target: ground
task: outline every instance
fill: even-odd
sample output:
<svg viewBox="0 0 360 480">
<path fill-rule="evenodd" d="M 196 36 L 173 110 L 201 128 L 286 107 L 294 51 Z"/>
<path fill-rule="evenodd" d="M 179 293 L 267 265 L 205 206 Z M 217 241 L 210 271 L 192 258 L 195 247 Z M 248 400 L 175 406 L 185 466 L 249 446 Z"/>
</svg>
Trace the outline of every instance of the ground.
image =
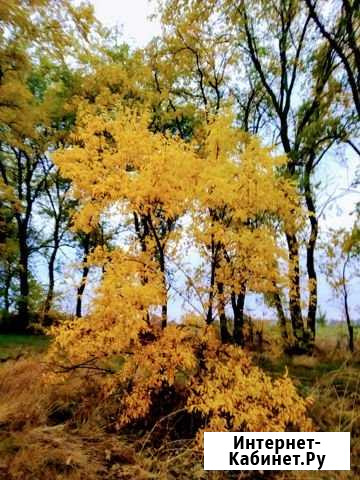
<svg viewBox="0 0 360 480">
<path fill-rule="evenodd" d="M 0 335 L 0 480 L 47 480 L 134 479 L 151 479 L 168 480 L 197 478 L 213 480 L 232 479 L 304 479 L 343 480 L 360 478 L 360 354 L 349 355 L 346 346 L 346 330 L 332 326 L 320 328 L 316 351 L 313 356 L 288 357 L 282 354 L 271 331 L 263 337 L 267 339 L 263 351 L 254 354 L 254 361 L 276 378 L 287 370 L 302 395 L 313 397 L 313 403 L 309 413 L 319 431 L 350 431 L 352 442 L 351 458 L 352 472 L 304 472 L 239 474 L 203 471 L 201 459 L 192 452 L 186 441 L 175 445 L 154 446 L 149 435 L 137 436 L 132 432 L 124 435 L 107 428 L 105 422 L 111 422 L 111 405 L 104 406 L 99 399 L 96 387 L 80 376 L 74 377 L 68 382 L 45 391 L 39 379 L 43 368 L 42 360 L 50 341 L 46 336 Z"/>
<path fill-rule="evenodd" d="M 32 353 L 39 353 L 45 351 L 49 343 L 48 337 L 41 335 L 31 335 L 7 334 L 5 335 L 0 335 L 0 362 L 4 362 L 5 360 L 17 358 L 20 356 L 25 356 Z"/>
</svg>

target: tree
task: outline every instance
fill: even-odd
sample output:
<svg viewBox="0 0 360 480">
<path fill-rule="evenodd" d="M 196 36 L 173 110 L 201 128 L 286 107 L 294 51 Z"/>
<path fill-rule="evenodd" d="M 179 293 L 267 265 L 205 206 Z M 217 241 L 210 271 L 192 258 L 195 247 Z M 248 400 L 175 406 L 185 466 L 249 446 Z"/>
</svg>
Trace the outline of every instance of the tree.
<svg viewBox="0 0 360 480">
<path fill-rule="evenodd" d="M 302 8 L 300 2 L 260 0 L 256 2 L 237 2 L 219 1 L 177 3 L 171 1 L 163 2 L 162 19 L 165 24 L 164 38 L 168 45 L 168 53 L 174 52 L 173 61 L 177 59 L 175 52 L 195 51 L 192 80 L 199 78 L 199 89 L 205 99 L 205 108 L 218 105 L 216 101 L 210 102 L 209 97 L 223 101 L 233 96 L 238 105 L 238 121 L 244 128 L 260 135 L 269 142 L 275 143 L 288 157 L 287 165 L 283 169 L 283 174 L 297 180 L 302 190 L 308 213 L 308 237 L 306 242 L 309 300 L 306 326 L 302 315 L 300 281 L 300 242 L 298 235 L 286 234 L 291 275 L 289 302 L 293 333 L 299 346 L 310 348 L 314 341 L 317 300 L 317 281 L 315 263 L 315 253 L 318 230 L 315 195 L 312 177 L 317 165 L 336 142 L 348 140 L 354 127 L 352 116 L 346 106 L 346 94 L 337 78 L 338 67 L 333 49 L 321 41 L 321 35 L 317 37 L 318 41 L 309 41 L 316 33 L 310 13 Z M 220 38 L 230 54 L 224 56 L 211 47 Z M 211 65 L 206 62 L 207 54 L 204 46 L 209 44 L 213 60 Z M 276 298 L 277 311 L 282 316 L 281 298 L 278 291 Z M 177 42 L 179 46 L 177 51 L 172 47 Z M 223 69 L 220 76 L 216 75 L 219 68 Z M 206 96 L 206 91 L 214 94 Z"/>
<path fill-rule="evenodd" d="M 19 319 L 25 328 L 29 322 L 29 282 L 30 274 L 29 260 L 37 245 L 32 244 L 32 219 L 36 203 L 43 192 L 48 177 L 54 168 L 48 158 L 48 151 L 55 146 L 59 138 L 54 126 L 55 116 L 59 114 L 61 94 L 56 88 L 53 82 L 49 86 L 46 62 L 35 60 L 34 55 L 44 58 L 46 50 L 54 56 L 54 62 L 62 62 L 66 54 L 71 55 L 78 50 L 89 32 L 93 23 L 92 10 L 86 4 L 76 9 L 67 1 L 40 0 L 33 2 L 6 2 L 1 6 L 0 43 L 0 93 L 1 97 L 0 110 L 0 171 L 3 184 L 12 191 L 13 198 L 12 205 L 13 215 L 16 222 L 19 256 L 19 264 L 18 269 L 20 294 L 18 300 Z M 40 56 L 38 48 L 44 50 Z M 42 71 L 43 75 L 39 77 L 38 72 Z"/>
<path fill-rule="evenodd" d="M 323 14 L 325 3 L 322 1 L 304 0 L 309 10 L 309 14 L 319 30 L 321 34 L 338 57 L 344 69 L 353 100 L 355 109 L 359 119 L 360 115 L 360 46 L 358 36 L 358 31 L 360 18 L 359 14 L 360 6 L 359 0 L 340 0 L 332 1 L 329 10 L 331 18 L 324 18 Z"/>
<path fill-rule="evenodd" d="M 293 184 L 276 173 L 280 166 L 284 164 L 286 158 L 273 156 L 270 150 L 261 146 L 258 140 L 241 131 L 234 125 L 232 116 L 222 114 L 212 121 L 208 128 L 203 156 L 207 167 L 199 175 L 192 230 L 201 251 L 210 262 L 210 282 L 207 318 L 207 323 L 211 324 L 214 320 L 213 301 L 217 297 L 222 339 L 227 342 L 231 337 L 238 345 L 244 345 L 244 307 L 246 291 L 265 293 L 277 291 L 277 285 L 284 283 L 284 279 L 279 274 L 276 261 L 283 256 L 283 250 L 276 244 L 280 230 L 274 227 L 275 219 L 280 226 L 294 232 L 300 225 L 295 216 L 301 217 L 301 210 L 297 202 L 297 193 Z M 226 312 L 226 303 L 230 303 L 233 313 L 233 333 L 229 336 Z"/>
<path fill-rule="evenodd" d="M 16 298 L 16 287 L 13 280 L 16 276 L 16 272 L 18 257 L 18 251 L 16 237 L 16 226 L 12 214 L 12 203 L 14 200 L 11 190 L 5 186 L 3 182 L 0 178 L 0 265 L 1 276 L 0 291 L 0 305 L 4 316 L 8 316 L 11 308 Z"/>
<path fill-rule="evenodd" d="M 257 9 L 249 9 L 245 1 L 237 10 L 238 31 L 245 43 L 244 53 L 252 64 L 256 76 L 267 96 L 268 116 L 274 119 L 283 151 L 288 155 L 286 174 L 299 179 L 303 192 L 307 209 L 310 229 L 306 246 L 307 254 L 306 263 L 307 267 L 309 296 L 307 320 L 311 343 L 315 338 L 317 299 L 317 278 L 315 264 L 315 251 L 318 232 L 318 224 L 314 194 L 311 180 L 314 170 L 328 150 L 341 135 L 340 121 L 333 112 L 336 101 L 336 84 L 332 77 L 335 67 L 334 57 L 331 50 L 321 49 L 319 53 L 308 44 L 308 39 L 311 32 L 309 15 L 304 14 L 297 2 L 265 2 L 258 3 Z M 289 296 L 289 301 L 293 332 L 299 342 L 307 343 L 300 303 L 301 299 L 299 257 L 299 241 L 296 235 L 286 233 L 292 275 Z M 307 81 L 312 92 L 311 98 L 297 105 L 296 98 L 301 83 Z M 269 29 L 272 33 L 271 38 L 267 40 L 261 28 Z M 255 29 L 256 16 L 261 19 L 260 28 Z M 272 39 L 278 43 L 276 50 L 272 46 Z M 312 61 L 312 70 L 304 66 Z M 272 11 L 267 9 L 273 7 Z"/>
<path fill-rule="evenodd" d="M 103 213 L 110 208 L 115 208 L 118 213 L 123 215 L 124 221 L 133 225 L 132 241 L 135 249 L 139 248 L 144 257 L 157 264 L 161 280 L 163 300 L 162 307 L 162 324 L 165 328 L 167 321 L 167 255 L 175 255 L 178 235 L 176 227 L 193 197 L 189 192 L 196 170 L 196 159 L 189 146 L 175 139 L 159 133 L 153 133 L 148 129 L 150 120 L 148 115 L 126 109 L 112 112 L 100 108 L 95 116 L 91 105 L 89 112 L 85 106 L 73 136 L 73 147 L 56 152 L 55 160 L 60 167 L 62 174 L 73 181 L 75 188 L 74 192 L 83 209 L 76 215 L 76 226 L 86 234 L 96 227 Z M 142 282 L 148 283 L 145 273 Z M 183 179 L 184 184 L 177 183 L 179 178 Z"/>
<path fill-rule="evenodd" d="M 350 351 L 354 352 L 354 328 L 351 316 L 351 307 L 349 303 L 349 290 L 352 281 L 360 277 L 360 273 L 358 267 L 358 263 L 360 252 L 360 231 L 359 226 L 356 222 L 350 231 L 346 231 L 345 229 L 331 230 L 325 249 L 326 256 L 326 260 L 324 268 L 329 283 L 336 295 L 342 298 L 349 339 L 348 343 Z"/>
<path fill-rule="evenodd" d="M 213 300 L 217 299 L 223 342 L 229 339 L 225 309 L 230 299 L 234 312 L 234 338 L 237 343 L 243 343 L 243 307 L 245 290 L 271 291 L 280 280 L 276 263 L 280 250 L 276 245 L 276 233 L 272 226 L 274 219 L 292 231 L 299 227 L 293 213 L 300 212 L 293 183 L 275 173 L 286 157 L 274 157 L 255 140 L 232 125 L 232 116 L 222 114 L 209 125 L 205 133 L 206 143 L 199 150 L 194 142 L 189 144 L 168 134 L 151 132 L 151 117 L 147 114 L 127 109 L 112 112 L 100 106 L 95 117 L 93 106 L 85 104 L 74 133 L 72 146 L 56 152 L 55 159 L 63 175 L 73 180 L 74 193 L 82 208 L 76 215 L 75 224 L 78 229 L 84 230 L 85 240 L 106 212 L 118 212 L 123 223 L 133 226 L 126 243 L 132 255 L 139 255 L 141 264 L 145 262 L 141 281 L 144 287 L 149 284 L 148 269 L 155 270 L 151 275 L 156 286 L 160 280 L 163 299 L 161 307 L 162 327 L 167 325 L 168 259 L 176 260 L 177 255 L 182 255 L 179 246 L 181 220 L 192 211 L 193 223 L 191 234 L 202 251 L 210 256 L 211 280 L 208 305 L 207 324 L 213 323 Z M 144 317 L 149 320 L 148 306 L 143 306 Z M 105 249 L 105 261 L 112 255 Z M 267 209 L 261 204 L 267 198 Z M 158 280 L 153 279 L 157 271 Z"/>
<path fill-rule="evenodd" d="M 39 249 L 44 249 L 48 258 L 48 284 L 45 302 L 43 309 L 43 321 L 46 326 L 51 320 L 49 314 L 53 303 L 55 291 L 55 274 L 57 258 L 60 250 L 68 236 L 71 222 L 71 211 L 74 206 L 74 203 L 69 194 L 70 186 L 70 182 L 62 179 L 58 170 L 56 170 L 49 175 L 46 175 L 42 203 L 41 201 L 39 214 L 44 221 L 47 218 L 53 222 L 48 236 L 39 247 Z"/>
</svg>

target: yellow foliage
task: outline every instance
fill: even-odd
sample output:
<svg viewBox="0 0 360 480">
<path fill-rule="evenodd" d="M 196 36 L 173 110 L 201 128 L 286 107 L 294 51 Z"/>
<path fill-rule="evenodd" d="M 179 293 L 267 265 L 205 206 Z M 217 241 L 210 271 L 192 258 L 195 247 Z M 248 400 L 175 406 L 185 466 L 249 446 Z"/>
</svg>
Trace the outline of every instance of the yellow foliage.
<svg viewBox="0 0 360 480">
<path fill-rule="evenodd" d="M 73 326 L 78 343 L 68 347 L 68 355 L 78 347 L 83 359 L 95 354 L 99 357 L 115 353 L 116 347 L 122 360 L 120 368 L 104 381 L 106 396 L 117 394 L 119 403 L 118 428 L 125 427 L 135 421 L 148 419 L 152 423 L 156 418 L 156 411 L 165 412 L 175 407 L 196 415 L 199 441 L 203 430 L 220 431 L 284 431 L 288 429 L 309 430 L 313 427 L 306 414 L 311 399 L 304 399 L 299 396 L 291 380 L 286 376 L 273 380 L 260 369 L 252 364 L 248 353 L 237 346 L 222 344 L 214 327 L 205 327 L 198 322 L 186 322 L 180 325 L 169 325 L 163 330 L 158 330 L 154 327 L 139 331 L 137 338 L 128 338 L 132 350 L 125 351 L 125 342 L 121 343 L 113 334 L 117 333 L 122 340 L 128 331 L 124 325 L 124 332 L 104 319 L 101 332 L 98 325 L 92 323 L 94 319 L 89 317 L 87 332 L 83 320 L 79 320 L 77 325 Z M 95 342 L 108 350 L 95 352 L 91 347 Z M 94 328 L 98 328 L 98 337 L 93 336 Z M 59 347 L 60 342 L 58 338 L 55 348 Z M 76 360 L 81 362 L 81 358 L 77 355 Z"/>
<path fill-rule="evenodd" d="M 280 231 L 295 231 L 301 226 L 303 217 L 296 189 L 292 181 L 281 176 L 278 171 L 286 161 L 286 157 L 274 155 L 269 148 L 263 147 L 258 138 L 246 134 L 233 125 L 233 116 L 226 112 L 212 120 L 208 125 L 203 155 L 207 165 L 199 174 L 196 193 L 197 202 L 193 214 L 192 233 L 203 255 L 217 266 L 216 279 L 221 282 L 233 292 L 238 293 L 245 289 L 258 292 L 272 292 L 276 286 L 285 285 L 287 281 L 286 276 L 280 276 L 277 266 L 278 259 L 285 258 L 285 250 L 279 247 L 277 240 Z"/>
<path fill-rule="evenodd" d="M 127 109 L 115 111 L 112 115 L 103 110 L 102 115 L 94 116 L 85 109 L 79 114 L 78 127 L 73 136 L 74 147 L 56 152 L 54 159 L 65 176 L 70 178 L 74 181 L 75 194 L 81 201 L 84 206 L 84 212 L 78 216 L 77 227 L 86 231 L 106 208 L 113 205 L 117 206 L 120 212 L 130 213 L 135 212 L 146 215 L 150 214 L 156 223 L 156 210 L 161 208 L 168 218 L 175 218 L 184 212 L 188 198 L 190 201 L 189 188 L 194 180 L 193 169 L 196 159 L 189 146 L 184 143 L 161 134 L 154 134 L 148 129 L 149 115 Z M 183 179 L 180 184 L 179 178 Z"/>
<path fill-rule="evenodd" d="M 116 250 L 112 253 L 103 251 L 98 248 L 88 262 L 100 263 L 105 269 L 102 281 L 98 289 L 95 305 L 88 317 L 67 320 L 59 326 L 52 329 L 52 334 L 56 337 L 51 352 L 63 353 L 71 364 L 83 362 L 90 358 L 104 359 L 117 355 L 127 354 L 140 343 L 139 333 L 149 331 L 149 326 L 147 322 L 147 312 L 162 302 L 162 281 L 154 265 L 149 264 L 148 258 L 145 263 L 140 254 L 135 256 L 127 252 Z M 146 277 L 147 281 L 142 280 Z"/>
<path fill-rule="evenodd" d="M 126 358 L 122 367 L 107 383 L 108 395 L 119 391 L 119 406 L 118 426 L 123 427 L 135 421 L 148 419 L 154 421 L 151 417 L 152 410 L 170 408 L 166 404 L 169 391 L 177 403 L 177 407 L 197 415 L 200 440 L 202 430 L 221 431 L 283 431 L 288 429 L 311 430 L 312 424 L 305 414 L 311 400 L 299 397 L 291 380 L 286 376 L 273 380 L 260 369 L 252 365 L 250 358 L 245 351 L 235 346 L 221 344 L 214 327 L 207 328 L 191 325 L 171 325 L 150 339 L 138 344 Z"/>
<path fill-rule="evenodd" d="M 288 429 L 311 430 L 312 425 L 305 413 L 310 400 L 300 398 L 290 378 L 286 376 L 273 380 L 259 368 L 252 365 L 249 355 L 244 350 L 232 345 L 223 345 L 211 330 L 206 335 L 201 345 L 203 349 L 203 361 L 196 375 L 191 377 L 190 394 L 187 400 L 187 408 L 192 412 L 199 412 L 205 420 L 204 430 L 217 431 L 284 431 Z"/>
<path fill-rule="evenodd" d="M 178 221 L 191 213 L 193 221 L 188 232 L 204 252 L 211 250 L 211 242 L 216 244 L 220 253 L 216 261 L 216 281 L 225 284 L 227 294 L 241 292 L 244 284 L 254 291 L 269 291 L 280 279 L 275 262 L 283 252 L 277 245 L 275 222 L 295 231 L 300 213 L 295 186 L 277 173 L 286 159 L 272 154 L 270 149 L 262 147 L 258 139 L 250 137 L 234 127 L 232 114 L 225 112 L 212 120 L 204 128 L 203 144 L 198 145 L 164 133 L 154 133 L 149 129 L 150 117 L 148 113 L 118 105 L 112 108 L 101 100 L 93 104 L 84 103 L 79 107 L 77 124 L 69 147 L 55 152 L 54 157 L 64 176 L 73 180 L 74 193 L 82 208 L 75 219 L 75 227 L 89 232 L 104 214 L 117 213 L 130 228 L 129 237 L 122 247 L 113 250 L 95 249 L 88 263 L 103 268 L 102 280 L 88 317 L 71 320 L 52 331 L 55 338 L 49 357 L 67 368 L 76 365 L 112 372 L 103 382 L 107 395 L 117 395 L 119 400 L 118 427 L 124 427 L 138 421 L 153 421 L 157 415 L 177 407 L 198 419 L 197 429 L 268 431 L 292 429 L 309 429 L 311 425 L 306 416 L 307 401 L 299 397 L 290 379 L 286 377 L 273 381 L 260 369 L 252 365 L 245 351 L 233 345 L 221 343 L 213 326 L 204 327 L 204 320 L 186 319 L 178 325 L 166 323 L 167 283 L 166 274 L 167 258 L 181 254 Z M 162 330 L 155 322 L 160 305 L 162 309 Z"/>
</svg>

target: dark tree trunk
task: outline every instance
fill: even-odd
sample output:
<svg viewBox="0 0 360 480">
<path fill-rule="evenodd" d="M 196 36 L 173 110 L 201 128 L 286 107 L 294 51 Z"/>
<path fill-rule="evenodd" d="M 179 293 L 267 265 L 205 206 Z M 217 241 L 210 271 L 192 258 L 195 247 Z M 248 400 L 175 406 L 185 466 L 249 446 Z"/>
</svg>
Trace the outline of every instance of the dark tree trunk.
<svg viewBox="0 0 360 480">
<path fill-rule="evenodd" d="M 310 339 L 311 343 L 314 343 L 316 334 L 316 315 L 318 298 L 317 285 L 317 276 L 315 266 L 315 251 L 318 232 L 318 220 L 316 216 L 315 204 L 313 198 L 311 190 L 310 177 L 312 162 L 307 162 L 305 170 L 304 185 L 306 203 L 308 211 L 308 215 L 310 223 L 310 236 L 307 245 L 307 269 L 309 284 L 309 293 L 308 314 L 307 325 L 310 335 Z"/>
<path fill-rule="evenodd" d="M 55 249 L 54 249 L 50 257 L 48 268 L 49 282 L 48 290 L 45 302 L 44 311 L 45 315 L 48 313 L 51 307 L 52 302 L 53 298 L 55 281 L 54 277 L 54 273 L 56 254 Z"/>
<path fill-rule="evenodd" d="M 89 268 L 87 262 L 90 249 L 90 234 L 86 234 L 83 245 L 84 252 L 83 259 L 83 264 L 82 277 L 81 282 L 77 290 L 76 314 L 76 317 L 80 318 L 82 315 L 82 304 L 83 294 L 86 286 L 87 276 L 88 278 Z"/>
<path fill-rule="evenodd" d="M 210 286 L 208 302 L 208 309 L 207 313 L 206 322 L 208 325 L 212 323 L 214 319 L 213 312 L 214 291 L 215 283 L 215 276 L 217 260 L 216 257 L 216 252 L 215 243 L 212 235 L 211 246 L 211 265 L 210 282 Z"/>
<path fill-rule="evenodd" d="M 139 215 L 135 212 L 133 212 L 135 231 L 137 236 L 140 243 L 142 253 L 147 251 L 146 239 L 149 234 L 149 229 L 147 221 L 145 217 L 141 216 L 139 221 Z M 148 283 L 148 278 L 145 272 L 142 276 L 142 284 L 145 285 Z M 144 317 L 148 325 L 150 325 L 150 315 L 147 310 Z M 144 306 L 140 306 L 141 310 L 144 311 Z"/>
<path fill-rule="evenodd" d="M 351 322 L 349 311 L 348 302 L 348 296 L 346 286 L 344 288 L 345 293 L 344 294 L 344 302 L 346 318 L 349 336 L 349 348 L 351 352 L 354 352 L 354 339 L 353 326 Z"/>
<path fill-rule="evenodd" d="M 44 308 L 44 325 L 48 325 L 51 320 L 49 316 L 49 312 L 52 306 L 53 299 L 54 295 L 55 281 L 55 277 L 54 272 L 55 268 L 55 264 L 57 253 L 59 246 L 53 248 L 49 261 L 48 270 L 49 282 L 47 294 L 45 301 Z"/>
<path fill-rule="evenodd" d="M 246 292 L 246 288 L 244 287 L 241 293 L 236 295 L 235 291 L 231 293 L 231 300 L 234 318 L 233 338 L 235 343 L 240 346 L 244 346 L 244 308 Z"/>
<path fill-rule="evenodd" d="M 163 330 L 167 325 L 167 286 L 166 277 L 165 254 L 165 247 L 161 240 L 157 231 L 153 224 L 152 219 L 150 214 L 145 217 L 148 230 L 151 232 L 155 240 L 156 245 L 156 249 L 155 256 L 159 262 L 160 270 L 162 276 L 162 280 L 165 300 L 161 308 L 161 325 Z"/>
<path fill-rule="evenodd" d="M 60 246 L 59 239 L 59 226 L 57 220 L 55 224 L 54 235 L 54 246 L 50 256 L 48 267 L 48 272 L 49 282 L 47 294 L 44 307 L 44 321 L 46 325 L 49 319 L 48 314 L 51 308 L 54 295 L 55 279 L 54 270 L 55 272 L 55 264 L 58 251 Z"/>
<path fill-rule="evenodd" d="M 165 302 L 162 306 L 162 312 L 161 316 L 162 320 L 162 329 L 164 329 L 166 327 L 167 323 L 167 305 Z"/>
<path fill-rule="evenodd" d="M 293 333 L 297 344 L 296 346 L 304 340 L 304 326 L 300 303 L 300 286 L 299 263 L 299 247 L 296 235 L 287 233 L 286 236 L 288 246 L 290 266 L 290 281 L 289 304 L 292 327 Z"/>
<path fill-rule="evenodd" d="M 162 279 L 164 292 L 165 299 L 161 309 L 162 329 L 164 329 L 167 325 L 167 291 L 166 277 L 165 268 L 165 259 L 163 250 L 161 250 L 160 255 L 160 270 L 162 275 Z"/>
<path fill-rule="evenodd" d="M 286 317 L 284 311 L 281 300 L 280 295 L 278 291 L 277 291 L 273 293 L 273 300 L 275 308 L 276 308 L 281 335 L 284 342 L 287 343 L 288 340 L 287 323 Z"/>
<path fill-rule="evenodd" d="M 27 228 L 21 220 L 18 224 L 19 228 L 19 248 L 20 252 L 19 267 L 20 293 L 20 297 L 18 301 L 19 329 L 28 327 L 30 319 L 29 316 L 29 249 L 27 243 Z"/>
<path fill-rule="evenodd" d="M 225 311 L 224 287 L 223 283 L 219 282 L 217 284 L 218 296 L 218 300 L 219 304 L 218 305 L 220 325 L 220 330 L 221 340 L 224 344 L 229 342 L 231 338 L 228 330 L 227 323 L 227 319 Z"/>
<path fill-rule="evenodd" d="M 7 266 L 7 270 L 5 275 L 5 279 L 4 298 L 4 306 L 6 314 L 8 314 L 10 309 L 10 292 L 12 275 L 8 264 Z"/>
<path fill-rule="evenodd" d="M 9 292 L 10 289 L 8 279 L 7 277 L 5 281 L 4 298 L 4 309 L 6 314 L 10 313 L 9 312 L 10 307 Z"/>
<path fill-rule="evenodd" d="M 345 313 L 348 331 L 349 337 L 349 348 L 351 352 L 354 352 L 354 331 L 350 316 L 348 301 L 348 295 L 346 283 L 346 270 L 347 264 L 349 260 L 349 256 L 348 256 L 344 264 L 343 271 L 343 279 L 342 277 L 343 283 L 343 287 L 344 303 Z"/>
</svg>

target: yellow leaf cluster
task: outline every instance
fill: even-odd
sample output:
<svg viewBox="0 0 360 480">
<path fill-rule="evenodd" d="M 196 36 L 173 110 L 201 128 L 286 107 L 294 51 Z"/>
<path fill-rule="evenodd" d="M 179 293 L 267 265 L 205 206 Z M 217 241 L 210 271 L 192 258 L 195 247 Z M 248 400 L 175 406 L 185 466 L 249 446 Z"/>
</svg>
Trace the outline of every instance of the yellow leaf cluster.
<svg viewBox="0 0 360 480">
<path fill-rule="evenodd" d="M 78 215 L 77 227 L 85 230 L 92 227 L 101 213 L 109 206 L 117 206 L 120 212 L 131 214 L 136 211 L 139 215 L 152 215 L 156 223 L 156 212 L 160 209 L 169 218 L 174 219 L 183 213 L 192 197 L 189 189 L 194 181 L 194 168 L 197 159 L 188 145 L 173 138 L 160 134 L 152 133 L 149 129 L 149 116 L 126 108 L 113 114 L 103 111 L 102 115 L 94 116 L 85 109 L 79 115 L 78 127 L 73 136 L 73 144 L 71 148 L 59 151 L 54 156 L 55 162 L 59 165 L 64 176 L 73 179 L 75 194 L 80 200 L 85 210 Z"/>
<path fill-rule="evenodd" d="M 101 265 L 104 269 L 102 281 L 97 291 L 95 304 L 89 316 L 68 321 L 63 323 L 58 327 L 53 327 L 51 332 L 55 338 L 49 356 L 54 359 L 60 356 L 71 364 L 80 363 L 90 358 L 97 358 L 100 362 L 115 355 L 127 354 L 140 343 L 140 334 L 149 331 L 150 327 L 147 320 L 147 312 L 163 302 L 162 280 L 156 268 L 155 262 L 150 262 L 147 256 L 135 255 L 130 252 L 116 250 L 111 253 L 98 248 L 89 260 L 89 265 L 94 264 Z"/>
<path fill-rule="evenodd" d="M 171 397 L 177 399 L 177 407 L 197 416 L 200 420 L 198 424 L 198 439 L 204 429 L 214 431 L 285 431 L 289 429 L 310 430 L 312 425 L 307 417 L 306 412 L 310 400 L 301 398 L 297 393 L 292 381 L 286 376 L 273 380 L 260 369 L 252 365 L 250 358 L 245 351 L 235 346 L 222 344 L 218 338 L 215 328 L 190 325 L 170 325 L 133 350 L 133 354 L 128 356 L 120 370 L 107 385 L 108 394 L 121 391 L 118 421 L 118 426 L 123 427 L 135 421 L 150 419 L 154 409 L 166 411 L 167 396 L 171 391 Z"/>
<path fill-rule="evenodd" d="M 190 393 L 187 399 L 187 407 L 190 411 L 199 413 L 204 420 L 204 429 L 212 431 L 286 431 L 287 429 L 310 430 L 312 425 L 307 417 L 306 412 L 310 399 L 302 399 L 298 394 L 291 380 L 286 376 L 273 380 L 259 368 L 252 365 L 251 361 L 246 351 L 233 345 L 222 344 L 210 328 L 202 340 L 202 354 L 204 361 L 200 363 L 197 374 L 192 376 L 189 387 Z"/>
<path fill-rule="evenodd" d="M 286 159 L 274 155 L 257 140 L 238 130 L 230 113 L 220 114 L 205 126 L 202 143 L 186 142 L 167 133 L 154 133 L 149 127 L 151 120 L 149 113 L 126 107 L 104 105 L 83 103 L 79 110 L 77 124 L 69 147 L 55 152 L 54 157 L 64 176 L 73 180 L 74 193 L 82 208 L 75 220 L 76 228 L 89 232 L 110 209 L 121 215 L 126 225 L 135 224 L 127 242 L 111 251 L 97 248 L 87 262 L 102 268 L 102 278 L 89 316 L 66 323 L 53 331 L 55 338 L 50 356 L 70 366 L 95 361 L 102 367 L 111 367 L 114 374 L 103 383 L 107 393 L 119 397 L 118 425 L 125 426 L 139 420 L 154 420 L 155 411 L 167 412 L 174 404 L 199 419 L 198 432 L 205 428 L 219 430 L 263 430 L 310 429 L 306 414 L 307 401 L 299 397 L 290 379 L 286 377 L 273 381 L 260 369 L 252 365 L 248 355 L 240 347 L 221 343 L 213 326 L 204 327 L 204 322 L 182 321 L 177 325 L 165 322 L 167 295 L 166 263 L 168 255 L 174 257 L 182 236 L 173 227 L 177 221 L 191 215 L 192 223 L 185 232 L 206 255 L 212 256 L 215 244 L 218 254 L 214 261 L 216 268 L 216 282 L 225 284 L 225 294 L 241 293 L 245 287 L 257 291 L 269 291 L 279 279 L 275 260 L 283 254 L 277 243 L 277 230 L 285 225 L 296 230 L 300 209 L 294 185 L 278 173 Z M 160 305 L 162 309 L 162 330 L 158 324 Z"/>
</svg>

